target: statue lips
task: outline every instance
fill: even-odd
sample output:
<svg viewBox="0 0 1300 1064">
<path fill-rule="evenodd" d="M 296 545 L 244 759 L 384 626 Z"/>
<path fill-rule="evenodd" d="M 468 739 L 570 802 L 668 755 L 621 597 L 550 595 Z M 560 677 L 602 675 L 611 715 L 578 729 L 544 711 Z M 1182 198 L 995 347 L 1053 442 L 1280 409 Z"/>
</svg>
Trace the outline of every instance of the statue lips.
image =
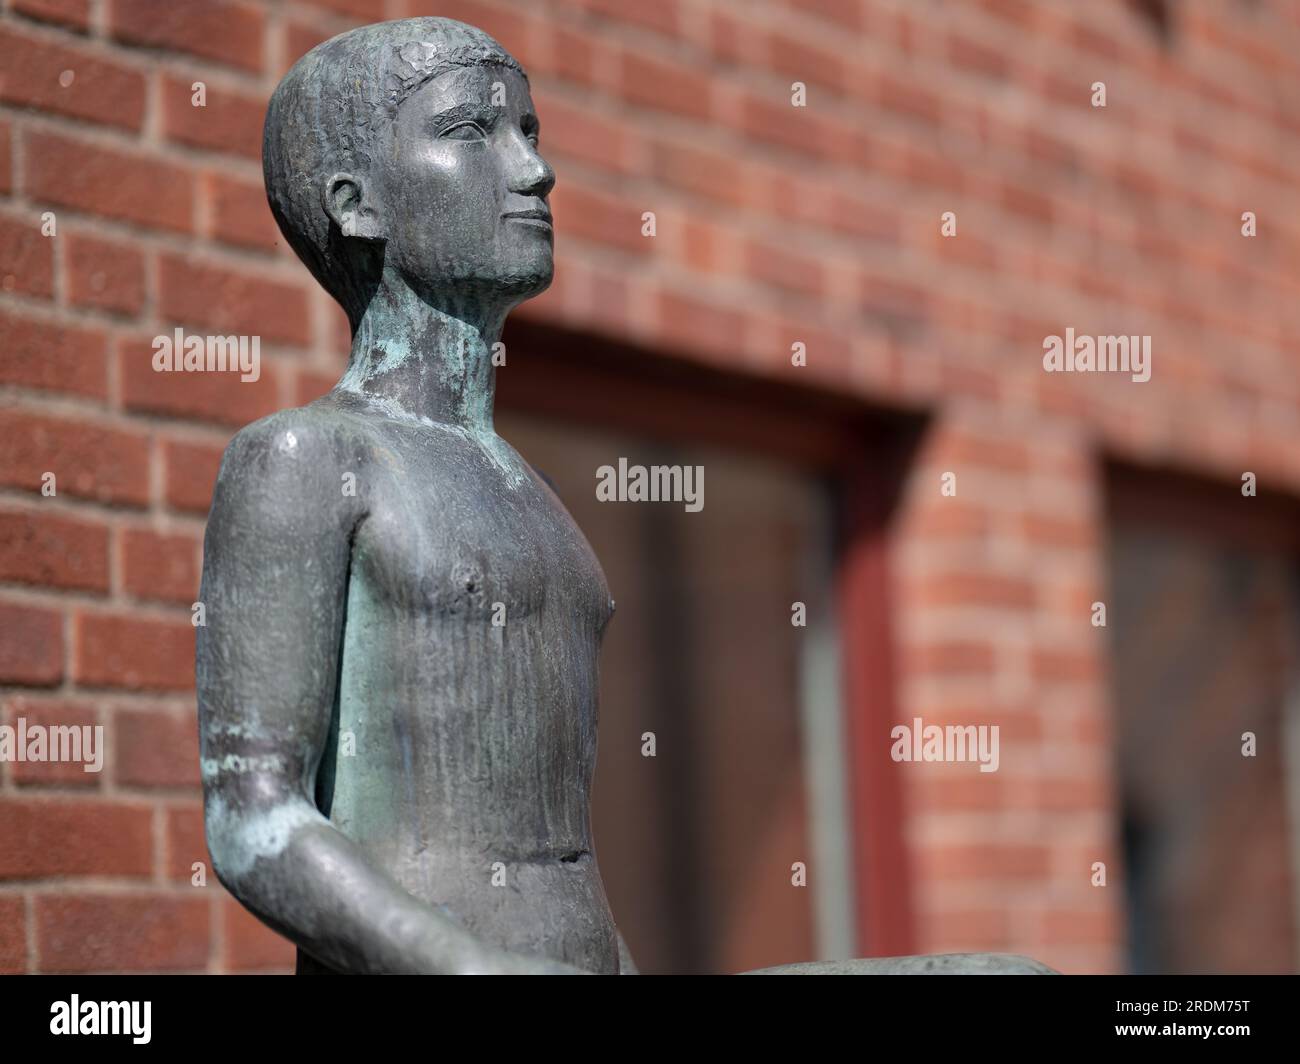
<svg viewBox="0 0 1300 1064">
<path fill-rule="evenodd" d="M 504 213 L 502 218 L 518 220 L 535 227 L 551 232 L 553 229 L 552 214 L 545 206 Z"/>
</svg>

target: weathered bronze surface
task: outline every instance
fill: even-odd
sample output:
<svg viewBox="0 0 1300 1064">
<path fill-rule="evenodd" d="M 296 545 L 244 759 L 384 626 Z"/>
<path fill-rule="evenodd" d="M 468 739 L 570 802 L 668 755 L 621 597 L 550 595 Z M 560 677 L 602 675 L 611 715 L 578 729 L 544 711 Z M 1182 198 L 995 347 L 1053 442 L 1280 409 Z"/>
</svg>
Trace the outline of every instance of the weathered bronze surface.
<svg viewBox="0 0 1300 1064">
<path fill-rule="evenodd" d="M 219 878 L 246 907 L 297 944 L 303 972 L 626 972 L 634 970 L 606 901 L 590 829 L 589 798 L 596 754 L 597 654 L 613 605 L 600 564 L 549 485 L 493 430 L 494 347 L 510 309 L 547 288 L 552 278 L 551 169 L 537 151 L 537 124 L 526 76 L 497 42 L 471 26 L 422 17 L 353 29 L 311 50 L 286 76 L 271 99 L 264 133 L 264 170 L 269 201 L 285 238 L 350 317 L 353 339 L 349 368 L 332 392 L 314 403 L 265 418 L 237 433 L 223 460 L 206 533 L 197 665 L 207 839 Z"/>
</svg>

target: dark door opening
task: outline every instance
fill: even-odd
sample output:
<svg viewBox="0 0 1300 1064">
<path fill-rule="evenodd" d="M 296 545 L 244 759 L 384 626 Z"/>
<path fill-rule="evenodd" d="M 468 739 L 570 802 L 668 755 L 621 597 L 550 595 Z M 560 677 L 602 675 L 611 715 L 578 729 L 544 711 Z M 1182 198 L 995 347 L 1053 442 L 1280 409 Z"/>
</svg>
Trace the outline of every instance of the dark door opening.
<svg viewBox="0 0 1300 1064">
<path fill-rule="evenodd" d="M 1239 486 L 1116 468 L 1109 474 L 1110 583 L 1109 608 L 1131 969 L 1138 973 L 1290 973 L 1296 966 L 1295 900 L 1292 871 L 1293 837 L 1288 795 L 1288 745 L 1300 667 L 1300 508 L 1292 501 L 1242 495 Z"/>
</svg>

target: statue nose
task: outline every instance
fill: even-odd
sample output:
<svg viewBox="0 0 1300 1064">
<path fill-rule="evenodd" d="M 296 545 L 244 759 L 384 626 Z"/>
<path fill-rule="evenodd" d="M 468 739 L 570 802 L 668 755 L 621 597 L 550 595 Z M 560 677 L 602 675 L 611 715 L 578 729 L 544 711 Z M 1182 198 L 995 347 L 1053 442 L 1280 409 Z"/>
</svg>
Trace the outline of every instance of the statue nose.
<svg viewBox="0 0 1300 1064">
<path fill-rule="evenodd" d="M 543 199 L 547 196 L 554 186 L 555 180 L 554 174 L 550 167 L 538 158 L 537 160 L 541 165 L 527 168 L 520 176 L 515 191 L 527 196 Z"/>
<path fill-rule="evenodd" d="M 528 196 L 539 198 L 545 198 L 555 185 L 555 173 L 530 140 L 520 135 L 521 149 L 518 166 L 511 183 L 512 191 Z"/>
</svg>

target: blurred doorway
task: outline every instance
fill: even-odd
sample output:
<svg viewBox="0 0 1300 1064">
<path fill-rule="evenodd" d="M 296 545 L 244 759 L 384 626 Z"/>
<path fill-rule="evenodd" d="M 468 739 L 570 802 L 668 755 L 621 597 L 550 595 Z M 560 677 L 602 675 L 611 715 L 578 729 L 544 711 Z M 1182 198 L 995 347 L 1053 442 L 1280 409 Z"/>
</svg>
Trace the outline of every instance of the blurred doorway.
<svg viewBox="0 0 1300 1064">
<path fill-rule="evenodd" d="M 1300 668 L 1300 512 L 1293 501 L 1242 496 L 1238 485 L 1202 483 L 1175 475 L 1113 470 L 1110 479 L 1110 589 L 1109 607 L 1131 968 L 1136 973 L 1279 973 L 1296 971 L 1295 816 L 1292 796 L 1298 765 L 1293 754 Z"/>
</svg>

